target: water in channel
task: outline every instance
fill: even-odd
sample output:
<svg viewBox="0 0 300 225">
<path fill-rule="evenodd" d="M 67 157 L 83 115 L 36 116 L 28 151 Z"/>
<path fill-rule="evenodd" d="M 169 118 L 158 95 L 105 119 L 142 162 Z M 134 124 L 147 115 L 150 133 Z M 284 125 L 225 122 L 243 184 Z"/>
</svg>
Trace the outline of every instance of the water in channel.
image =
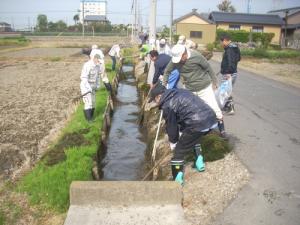
<svg viewBox="0 0 300 225">
<path fill-rule="evenodd" d="M 119 83 L 118 92 L 115 103 L 113 118 L 107 144 L 107 151 L 102 163 L 102 170 L 103 180 L 140 180 L 143 175 L 143 166 L 145 158 L 146 145 L 143 141 L 142 133 L 140 132 L 138 123 L 137 123 L 139 111 L 138 96 L 135 79 L 133 76 L 133 67 L 129 66 L 123 66 L 123 70 L 126 74 L 126 78 Z"/>
</svg>

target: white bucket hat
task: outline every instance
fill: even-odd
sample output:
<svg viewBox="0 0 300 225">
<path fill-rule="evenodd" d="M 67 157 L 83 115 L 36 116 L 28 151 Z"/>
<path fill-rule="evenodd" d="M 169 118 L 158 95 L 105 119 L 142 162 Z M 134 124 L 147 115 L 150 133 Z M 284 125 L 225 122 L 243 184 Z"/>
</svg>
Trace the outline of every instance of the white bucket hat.
<svg viewBox="0 0 300 225">
<path fill-rule="evenodd" d="M 179 63 L 182 57 L 182 56 L 186 50 L 186 47 L 185 46 L 180 44 L 176 44 L 172 49 L 171 51 L 172 55 L 172 62 L 175 63 Z"/>
</svg>

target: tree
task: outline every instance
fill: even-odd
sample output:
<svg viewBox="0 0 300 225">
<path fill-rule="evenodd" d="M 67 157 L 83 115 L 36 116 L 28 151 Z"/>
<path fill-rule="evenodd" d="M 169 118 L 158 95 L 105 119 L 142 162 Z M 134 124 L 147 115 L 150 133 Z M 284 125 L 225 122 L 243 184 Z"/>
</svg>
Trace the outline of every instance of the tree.
<svg viewBox="0 0 300 225">
<path fill-rule="evenodd" d="M 60 20 L 57 22 L 56 21 L 57 30 L 56 31 L 62 32 L 67 30 L 67 25 L 64 21 Z"/>
<path fill-rule="evenodd" d="M 74 15 L 73 19 L 75 23 L 75 25 L 78 23 L 79 19 L 79 14 L 75 14 L 77 15 Z"/>
<path fill-rule="evenodd" d="M 235 7 L 230 3 L 232 2 L 228 0 L 223 0 L 219 5 L 218 3 L 217 8 L 220 10 L 218 11 L 229 12 L 233 13 L 237 11 L 236 10 Z"/>
<path fill-rule="evenodd" d="M 38 31 L 42 32 L 47 31 L 47 27 L 48 23 L 47 16 L 43 14 L 39 14 L 37 17 L 37 31 Z"/>
</svg>

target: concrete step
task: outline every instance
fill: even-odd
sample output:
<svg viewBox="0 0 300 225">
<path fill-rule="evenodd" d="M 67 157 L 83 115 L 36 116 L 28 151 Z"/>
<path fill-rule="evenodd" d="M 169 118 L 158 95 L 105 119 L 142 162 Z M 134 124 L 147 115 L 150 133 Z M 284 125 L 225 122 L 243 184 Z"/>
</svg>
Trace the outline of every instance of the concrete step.
<svg viewBox="0 0 300 225">
<path fill-rule="evenodd" d="M 169 181 L 94 181 L 82 182 L 76 181 L 71 184 L 70 191 L 70 207 L 64 225 L 110 225 L 140 224 L 147 225 L 159 224 L 167 225 L 186 224 L 184 217 L 183 210 L 181 205 L 183 197 L 181 187 L 177 182 Z"/>
</svg>

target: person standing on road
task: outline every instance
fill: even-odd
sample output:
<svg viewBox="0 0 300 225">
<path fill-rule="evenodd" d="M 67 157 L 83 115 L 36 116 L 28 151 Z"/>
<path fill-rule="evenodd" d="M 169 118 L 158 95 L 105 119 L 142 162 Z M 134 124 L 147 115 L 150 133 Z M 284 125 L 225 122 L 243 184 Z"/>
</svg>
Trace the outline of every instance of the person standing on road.
<svg viewBox="0 0 300 225">
<path fill-rule="evenodd" d="M 181 78 L 186 89 L 192 92 L 199 97 L 214 110 L 215 113 L 218 120 L 218 126 L 220 131 L 220 135 L 225 138 L 227 137 L 225 130 L 222 111 L 219 107 L 215 97 L 214 91 L 217 87 L 217 78 L 215 74 L 207 60 L 200 53 L 196 51 L 191 51 L 181 44 L 176 44 L 172 49 L 172 59 L 166 68 L 163 76 L 164 80 L 164 84 L 166 84 L 169 78 L 169 76 L 174 69 L 178 69 Z"/>
<path fill-rule="evenodd" d="M 235 44 L 231 42 L 231 39 L 229 35 L 223 35 L 220 39 L 222 45 L 224 49 L 223 57 L 222 60 L 221 65 L 221 69 L 220 73 L 222 74 L 222 80 L 226 80 L 231 79 L 232 81 L 232 87 L 235 83 L 238 75 L 237 70 L 238 63 L 241 59 L 239 47 Z M 229 114 L 234 114 L 234 104 L 232 96 L 230 96 L 225 104 L 224 109 Z"/>
<path fill-rule="evenodd" d="M 203 159 L 201 147 L 201 137 L 217 126 L 217 122 L 215 112 L 201 99 L 188 90 L 182 89 L 167 89 L 160 83 L 158 83 L 151 89 L 149 102 L 155 101 L 158 105 L 159 109 L 161 109 L 163 117 L 166 122 L 166 130 L 169 139 L 171 150 L 174 150 L 174 154 L 171 160 L 171 167 L 173 179 L 181 184 L 184 182 L 184 156 L 191 151 L 194 151 L 195 157 L 195 168 L 200 172 L 205 171 L 205 165 Z M 180 136 L 179 132 L 183 133 Z"/>
<path fill-rule="evenodd" d="M 112 71 L 115 71 L 116 65 L 116 58 L 120 58 L 120 45 L 118 44 L 116 44 L 112 46 L 108 54 L 109 54 L 112 60 Z"/>
<path fill-rule="evenodd" d="M 94 119 L 93 118 L 95 107 L 95 91 L 99 89 L 100 87 L 100 79 L 99 74 L 100 74 L 102 70 L 101 65 L 101 58 L 99 54 L 94 54 L 93 56 L 92 54 L 90 60 L 85 63 L 82 69 L 80 78 L 81 80 L 80 86 L 82 97 L 83 95 L 84 109 L 84 114 L 87 121 L 90 122 Z"/>
<path fill-rule="evenodd" d="M 170 62 L 171 58 L 169 55 L 162 53 L 163 54 L 158 54 L 158 51 L 154 50 L 150 51 L 150 58 L 151 60 L 154 64 L 155 71 L 153 77 L 152 84 L 150 85 L 151 89 L 157 82 L 160 82 L 161 77 L 164 73 L 164 71 L 169 62 Z"/>
</svg>

